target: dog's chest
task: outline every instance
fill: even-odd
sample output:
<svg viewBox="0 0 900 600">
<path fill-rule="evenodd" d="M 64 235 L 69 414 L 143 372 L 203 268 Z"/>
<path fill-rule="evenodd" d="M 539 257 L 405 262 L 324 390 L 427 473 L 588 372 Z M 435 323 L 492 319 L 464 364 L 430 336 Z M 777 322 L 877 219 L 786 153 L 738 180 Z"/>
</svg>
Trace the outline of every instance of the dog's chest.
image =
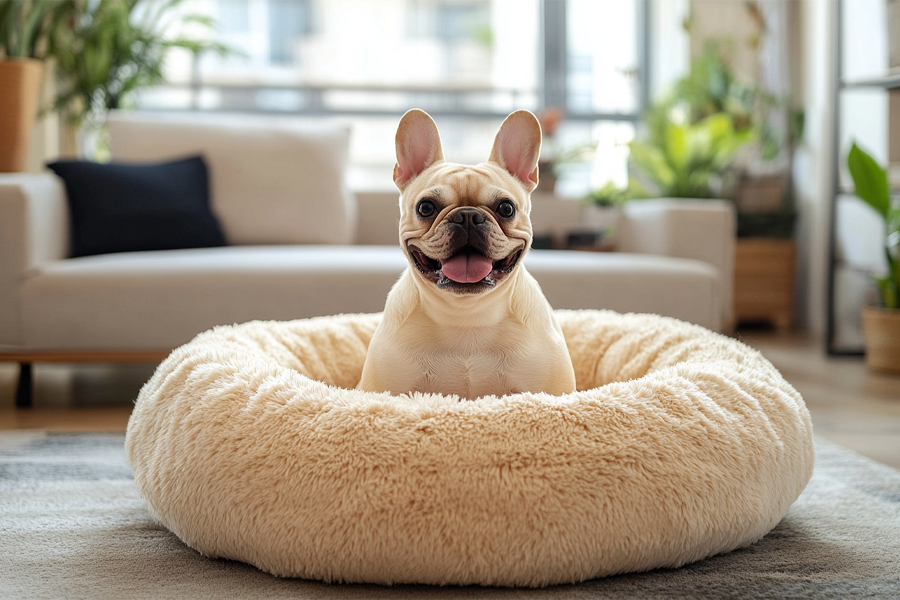
<svg viewBox="0 0 900 600">
<path fill-rule="evenodd" d="M 492 394 L 502 395 L 511 391 L 509 383 L 510 375 L 510 367 L 505 356 L 497 352 L 461 352 L 456 349 L 450 349 L 446 351 L 417 357 L 417 371 L 419 376 L 413 387 L 422 391 L 458 395 L 471 398 Z"/>
<path fill-rule="evenodd" d="M 503 341 L 495 334 L 487 338 L 482 335 L 455 336 L 446 334 L 420 340 L 409 347 L 406 358 L 410 363 L 407 373 L 411 375 L 410 388 L 424 392 L 450 394 L 471 398 L 487 395 L 500 395 L 522 391 L 521 386 L 538 365 L 522 355 L 521 350 L 516 344 Z"/>
</svg>

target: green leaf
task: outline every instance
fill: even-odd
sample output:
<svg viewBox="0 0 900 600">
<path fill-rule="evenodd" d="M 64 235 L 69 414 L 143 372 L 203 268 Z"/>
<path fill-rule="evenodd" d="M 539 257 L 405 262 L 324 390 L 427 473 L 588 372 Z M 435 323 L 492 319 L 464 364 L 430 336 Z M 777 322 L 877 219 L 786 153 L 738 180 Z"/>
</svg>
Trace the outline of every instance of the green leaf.
<svg viewBox="0 0 900 600">
<path fill-rule="evenodd" d="M 695 169 L 689 175 L 686 182 L 686 186 L 683 192 L 683 197 L 696 198 L 709 198 L 712 194 L 710 188 L 710 182 L 711 172 L 707 169 Z"/>
<path fill-rule="evenodd" d="M 884 218 L 887 219 L 890 206 L 890 201 L 886 171 L 867 153 L 859 148 L 854 142 L 848 155 L 847 165 L 852 177 L 856 191 L 856 195 L 863 200 Z"/>
<path fill-rule="evenodd" d="M 742 146 L 755 140 L 755 130 L 751 128 L 739 132 L 735 132 L 726 138 L 718 140 L 714 152 L 712 163 L 717 170 L 723 171 L 730 167 L 733 156 Z"/>
<path fill-rule="evenodd" d="M 900 255 L 900 206 L 894 206 L 889 208 L 886 223 L 886 233 L 887 245 L 896 249 L 899 257 Z"/>
<path fill-rule="evenodd" d="M 630 151 L 630 158 L 635 165 L 649 178 L 660 187 L 660 193 L 667 194 L 675 182 L 675 174 L 672 168 L 668 165 L 664 156 L 658 148 L 638 142 L 632 142 L 628 144 Z"/>
<path fill-rule="evenodd" d="M 688 128 L 675 123 L 669 123 L 666 133 L 666 140 L 665 153 L 669 163 L 677 169 L 686 167 L 690 159 L 688 144 Z"/>
<path fill-rule="evenodd" d="M 900 286 L 889 277 L 876 277 L 875 280 L 878 286 L 885 308 L 892 309 L 896 309 L 900 308 Z"/>
<path fill-rule="evenodd" d="M 711 140 L 716 141 L 726 138 L 732 135 L 734 131 L 731 119 L 726 113 L 716 113 L 698 122 L 697 125 L 703 127 L 709 134 Z"/>
<path fill-rule="evenodd" d="M 46 34 L 49 24 L 48 17 L 51 13 L 51 7 L 48 0 L 35 0 L 32 5 L 32 13 L 26 22 L 25 29 L 28 35 L 27 46 L 27 56 L 34 58 L 40 58 L 38 48 Z"/>
<path fill-rule="evenodd" d="M 185 15 L 182 19 L 182 23 L 194 23 L 202 25 L 208 28 L 213 28 L 215 25 L 215 20 L 211 17 L 205 15 L 195 14 Z"/>
<path fill-rule="evenodd" d="M 687 157 L 686 162 L 681 167 L 688 172 L 708 162 L 712 145 L 712 138 L 708 130 L 705 126 L 698 124 L 687 127 L 686 143 Z"/>
</svg>

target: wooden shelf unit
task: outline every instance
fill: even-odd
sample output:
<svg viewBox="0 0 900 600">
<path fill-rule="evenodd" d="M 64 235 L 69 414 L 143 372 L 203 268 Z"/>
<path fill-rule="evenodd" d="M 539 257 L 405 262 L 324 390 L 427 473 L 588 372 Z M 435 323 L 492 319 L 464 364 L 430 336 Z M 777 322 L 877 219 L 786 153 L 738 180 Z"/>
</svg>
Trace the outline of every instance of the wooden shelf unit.
<svg viewBox="0 0 900 600">
<path fill-rule="evenodd" d="M 737 240 L 735 260 L 735 282 L 734 297 L 736 322 L 769 322 L 782 331 L 790 329 L 794 323 L 795 299 L 795 273 L 796 245 L 793 240 L 783 239 L 751 238 L 741 238 Z"/>
</svg>

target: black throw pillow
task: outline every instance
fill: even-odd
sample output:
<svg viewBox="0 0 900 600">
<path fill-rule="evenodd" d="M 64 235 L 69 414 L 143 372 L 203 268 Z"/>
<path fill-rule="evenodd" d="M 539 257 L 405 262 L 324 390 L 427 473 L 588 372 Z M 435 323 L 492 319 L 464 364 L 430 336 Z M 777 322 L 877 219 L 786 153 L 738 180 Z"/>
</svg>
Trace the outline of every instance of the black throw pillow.
<svg viewBox="0 0 900 600">
<path fill-rule="evenodd" d="M 224 246 L 226 242 L 218 221 L 210 209 L 207 166 L 201 156 L 159 164 L 96 163 L 81 161 L 60 161 L 48 165 L 65 183 L 70 211 L 70 257 L 122 252 L 179 249 Z"/>
</svg>

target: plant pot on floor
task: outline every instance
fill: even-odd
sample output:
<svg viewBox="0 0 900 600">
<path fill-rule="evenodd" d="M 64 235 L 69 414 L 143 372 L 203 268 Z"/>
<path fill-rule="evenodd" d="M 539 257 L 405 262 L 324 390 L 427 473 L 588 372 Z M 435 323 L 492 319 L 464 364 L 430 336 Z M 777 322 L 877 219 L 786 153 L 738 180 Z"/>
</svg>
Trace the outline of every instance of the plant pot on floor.
<svg viewBox="0 0 900 600">
<path fill-rule="evenodd" d="M 0 61 L 0 107 L 0 172 L 20 172 L 26 170 L 29 156 L 30 145 L 38 107 L 43 65 L 41 61 L 33 59 L 7 59 Z"/>
<path fill-rule="evenodd" d="M 873 307 L 868 307 L 863 310 L 863 324 L 867 366 L 871 369 L 900 375 L 900 309 L 888 309 Z"/>
</svg>

